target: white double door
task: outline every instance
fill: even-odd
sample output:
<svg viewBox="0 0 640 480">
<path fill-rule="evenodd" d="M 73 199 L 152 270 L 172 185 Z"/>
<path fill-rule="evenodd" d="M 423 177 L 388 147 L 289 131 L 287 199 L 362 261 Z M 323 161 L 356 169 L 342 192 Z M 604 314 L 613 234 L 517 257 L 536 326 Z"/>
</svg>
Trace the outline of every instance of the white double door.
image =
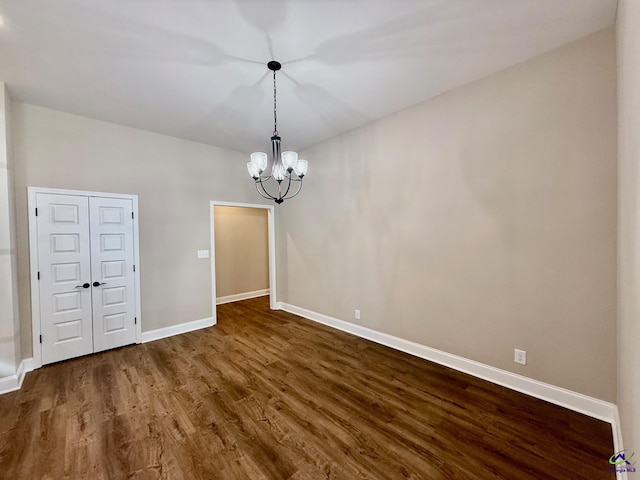
<svg viewBox="0 0 640 480">
<path fill-rule="evenodd" d="M 136 338 L 134 262 L 133 203 L 131 199 L 37 193 L 37 212 L 38 265 L 39 279 L 42 364 L 50 363 L 134 343 Z"/>
</svg>

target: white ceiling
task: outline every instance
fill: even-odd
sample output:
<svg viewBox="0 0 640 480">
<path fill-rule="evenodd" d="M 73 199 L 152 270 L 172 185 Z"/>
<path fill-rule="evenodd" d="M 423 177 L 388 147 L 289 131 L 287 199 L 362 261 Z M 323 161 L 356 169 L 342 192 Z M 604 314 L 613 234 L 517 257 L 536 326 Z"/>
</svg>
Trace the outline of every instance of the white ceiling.
<svg viewBox="0 0 640 480">
<path fill-rule="evenodd" d="M 265 64 L 273 58 L 284 64 L 278 76 L 278 121 L 284 149 L 298 149 L 402 109 L 606 27 L 615 23 L 616 0 L 73 0 L 0 0 L 0 81 L 6 81 L 13 99 L 117 123 L 247 152 L 268 149 L 272 126 L 272 82 Z"/>
</svg>

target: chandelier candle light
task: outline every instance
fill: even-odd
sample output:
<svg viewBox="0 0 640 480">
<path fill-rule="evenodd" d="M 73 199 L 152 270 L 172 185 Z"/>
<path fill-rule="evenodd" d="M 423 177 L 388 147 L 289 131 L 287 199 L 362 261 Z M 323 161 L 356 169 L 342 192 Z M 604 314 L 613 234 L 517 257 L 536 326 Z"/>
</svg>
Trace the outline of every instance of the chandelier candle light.
<svg viewBox="0 0 640 480">
<path fill-rule="evenodd" d="M 267 65 L 268 69 L 273 71 L 274 129 L 271 139 L 272 155 L 272 162 L 271 175 L 263 176 L 263 172 L 267 169 L 268 157 L 265 152 L 255 152 L 251 154 L 251 161 L 247 163 L 247 169 L 250 176 L 254 179 L 257 191 L 262 197 L 272 200 L 277 204 L 281 204 L 284 200 L 295 197 L 301 190 L 303 177 L 307 174 L 308 164 L 307 160 L 298 159 L 298 154 L 293 151 L 285 151 L 281 153 L 281 138 L 278 133 L 277 126 L 276 91 L 276 72 L 281 69 L 281 64 L 276 61 L 270 61 Z M 265 183 L 272 178 L 277 182 L 277 195 L 273 195 L 266 190 Z M 298 183 L 295 193 L 291 193 L 292 182 Z"/>
</svg>

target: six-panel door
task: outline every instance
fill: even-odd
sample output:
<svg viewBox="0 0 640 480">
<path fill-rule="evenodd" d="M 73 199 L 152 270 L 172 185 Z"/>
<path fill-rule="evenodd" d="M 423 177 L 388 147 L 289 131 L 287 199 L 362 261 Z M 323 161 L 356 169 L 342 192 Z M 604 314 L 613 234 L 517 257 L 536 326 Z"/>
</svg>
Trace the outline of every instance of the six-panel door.
<svg viewBox="0 0 640 480">
<path fill-rule="evenodd" d="M 134 245 L 132 211 L 133 203 L 130 199 L 110 198 L 52 194 L 37 194 L 38 267 L 40 278 L 40 302 L 42 363 L 46 364 L 133 343 L 136 339 L 135 318 Z"/>
<path fill-rule="evenodd" d="M 133 224 L 132 213 L 133 209 L 132 200 L 113 198 L 90 197 L 90 223 L 93 317 L 94 351 L 97 352 L 133 343 L 136 339 L 135 324 L 135 309 L 134 274 L 133 267 L 134 255 Z"/>
<path fill-rule="evenodd" d="M 43 364 L 54 362 L 87 354 L 93 352 L 92 312 L 90 283 L 91 279 L 88 198 L 68 195 L 37 194 L 38 251 L 40 292 L 42 359 Z"/>
</svg>

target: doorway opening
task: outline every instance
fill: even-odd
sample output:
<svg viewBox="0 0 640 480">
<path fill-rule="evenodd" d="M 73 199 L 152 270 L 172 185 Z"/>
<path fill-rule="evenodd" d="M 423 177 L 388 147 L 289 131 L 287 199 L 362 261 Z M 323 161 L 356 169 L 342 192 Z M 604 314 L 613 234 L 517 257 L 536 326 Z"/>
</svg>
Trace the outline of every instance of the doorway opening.
<svg viewBox="0 0 640 480">
<path fill-rule="evenodd" d="M 212 291 L 212 308 L 214 323 L 218 323 L 216 305 L 265 295 L 270 295 L 270 309 L 276 309 L 276 276 L 274 206 L 270 205 L 210 201 L 211 227 L 211 269 Z"/>
</svg>

